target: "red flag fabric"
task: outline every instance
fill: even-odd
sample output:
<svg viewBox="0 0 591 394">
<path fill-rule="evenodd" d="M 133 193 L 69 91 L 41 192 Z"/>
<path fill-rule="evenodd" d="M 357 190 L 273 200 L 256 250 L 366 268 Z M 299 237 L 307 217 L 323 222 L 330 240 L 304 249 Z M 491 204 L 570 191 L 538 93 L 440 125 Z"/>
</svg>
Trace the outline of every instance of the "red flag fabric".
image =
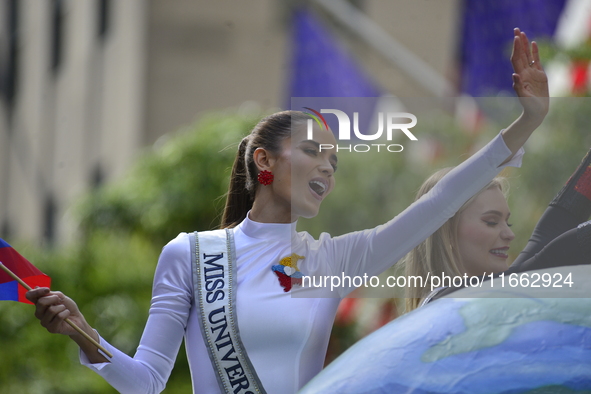
<svg viewBox="0 0 591 394">
<path fill-rule="evenodd" d="M 50 287 L 50 277 L 46 275 L 38 269 L 9 245 L 9 244 L 0 238 L 0 262 L 4 265 L 27 284 L 33 288 L 37 286 L 42 287 Z M 26 303 L 30 303 L 25 296 L 27 290 L 3 270 L 0 270 L 0 300 L 8 300 Z"/>
</svg>

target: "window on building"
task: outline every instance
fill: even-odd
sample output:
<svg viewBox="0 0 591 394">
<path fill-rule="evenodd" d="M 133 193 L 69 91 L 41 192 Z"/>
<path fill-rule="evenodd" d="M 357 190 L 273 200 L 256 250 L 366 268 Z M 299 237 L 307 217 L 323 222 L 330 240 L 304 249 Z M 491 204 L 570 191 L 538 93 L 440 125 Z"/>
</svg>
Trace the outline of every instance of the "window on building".
<svg viewBox="0 0 591 394">
<path fill-rule="evenodd" d="M 51 32 L 51 42 L 50 63 L 51 69 L 55 74 L 59 71 L 61 64 L 63 55 L 64 27 L 64 0 L 52 0 L 51 13 L 52 11 Z"/>
<path fill-rule="evenodd" d="M 111 4 L 111 0 L 97 0 L 98 8 L 98 36 L 100 40 L 104 40 L 106 38 L 110 25 L 111 20 L 110 19 Z"/>
<path fill-rule="evenodd" d="M 12 108 L 16 94 L 16 90 L 18 65 L 18 45 L 17 41 L 18 35 L 18 4 L 17 0 L 8 0 L 4 5 L 4 23 L 2 24 L 0 36 L 0 94 L 9 108 Z"/>
</svg>

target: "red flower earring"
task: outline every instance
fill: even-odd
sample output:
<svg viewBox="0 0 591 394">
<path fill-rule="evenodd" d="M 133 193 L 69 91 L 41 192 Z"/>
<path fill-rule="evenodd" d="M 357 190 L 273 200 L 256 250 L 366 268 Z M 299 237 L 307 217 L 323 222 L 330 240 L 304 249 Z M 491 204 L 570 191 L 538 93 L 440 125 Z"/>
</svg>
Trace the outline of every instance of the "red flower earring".
<svg viewBox="0 0 591 394">
<path fill-rule="evenodd" d="M 266 186 L 266 185 L 270 185 L 273 181 L 274 180 L 274 176 L 272 172 L 265 170 L 261 170 L 263 171 L 260 171 L 257 178 L 259 183 Z"/>
</svg>

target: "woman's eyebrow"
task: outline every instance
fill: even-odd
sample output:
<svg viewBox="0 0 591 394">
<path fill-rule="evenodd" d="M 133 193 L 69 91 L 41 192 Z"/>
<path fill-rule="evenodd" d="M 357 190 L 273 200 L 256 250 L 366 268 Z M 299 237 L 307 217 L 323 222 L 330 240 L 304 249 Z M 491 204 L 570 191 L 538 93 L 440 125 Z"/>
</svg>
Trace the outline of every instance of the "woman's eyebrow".
<svg viewBox="0 0 591 394">
<path fill-rule="evenodd" d="M 304 140 L 300 142 L 305 143 L 310 143 L 312 144 L 317 148 L 321 147 L 319 146 L 321 145 L 317 142 L 313 140 Z"/>
<path fill-rule="evenodd" d="M 316 141 L 312 140 L 305 140 L 301 142 L 304 143 L 309 143 L 313 144 L 320 152 L 320 148 L 321 144 Z M 338 163 L 338 157 L 334 154 L 333 153 L 330 157 L 330 159 L 334 160 L 335 163 Z"/>
<path fill-rule="evenodd" d="M 493 214 L 502 217 L 504 216 L 502 212 L 495 210 L 490 210 L 485 212 L 481 215 Z M 507 217 L 508 219 L 511 214 L 510 211 L 507 215 Z"/>
</svg>

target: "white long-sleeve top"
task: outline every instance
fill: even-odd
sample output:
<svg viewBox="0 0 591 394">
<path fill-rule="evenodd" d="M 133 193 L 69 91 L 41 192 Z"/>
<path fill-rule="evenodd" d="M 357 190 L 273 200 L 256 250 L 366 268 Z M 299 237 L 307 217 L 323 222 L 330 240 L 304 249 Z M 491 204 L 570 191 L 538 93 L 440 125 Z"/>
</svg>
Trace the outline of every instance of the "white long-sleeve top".
<svg viewBox="0 0 591 394">
<path fill-rule="evenodd" d="M 293 253 L 303 256 L 296 265 L 304 275 L 376 275 L 387 269 L 441 226 L 472 196 L 489 183 L 504 165 L 521 166 L 522 149 L 507 164 L 500 166 L 511 154 L 500 134 L 490 143 L 449 173 L 428 193 L 390 221 L 375 228 L 333 237 L 324 232 L 317 241 L 306 232 L 296 232 L 294 224 L 272 224 L 255 222 L 247 218 L 234 229 L 237 274 L 236 313 L 242 341 L 264 387 L 269 394 L 295 393 L 322 369 L 332 326 L 340 298 L 306 297 L 305 289 L 295 287 L 286 293 L 272 267 Z M 181 342 L 185 338 L 195 394 L 219 394 L 220 390 L 200 331 L 198 307 L 193 301 L 193 291 L 189 237 L 183 232 L 164 247 L 156 269 L 149 317 L 137 351 L 133 358 L 117 350 L 101 338 L 101 344 L 114 354 L 110 363 L 91 364 L 82 352 L 81 362 L 98 373 L 121 393 L 149 394 L 162 392 L 173 367 Z M 339 296 L 343 296 L 351 289 L 341 289 Z"/>
</svg>

